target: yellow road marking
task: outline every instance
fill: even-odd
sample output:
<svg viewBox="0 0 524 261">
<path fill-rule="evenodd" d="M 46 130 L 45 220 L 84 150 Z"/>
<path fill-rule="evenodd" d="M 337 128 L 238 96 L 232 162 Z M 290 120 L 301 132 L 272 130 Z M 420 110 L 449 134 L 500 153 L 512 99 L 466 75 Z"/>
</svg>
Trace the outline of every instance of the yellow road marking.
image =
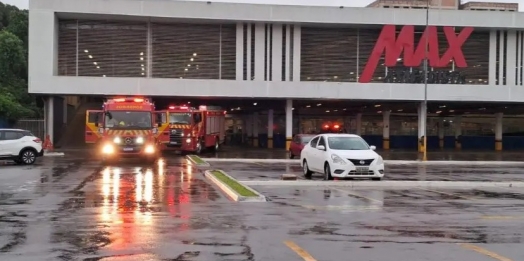
<svg viewBox="0 0 524 261">
<path fill-rule="evenodd" d="M 306 251 L 300 247 L 292 241 L 287 240 L 283 243 L 287 246 L 303 259 L 305 261 L 318 261 L 313 257 Z"/>
<path fill-rule="evenodd" d="M 466 243 L 460 243 L 459 246 L 460 246 L 467 249 L 475 251 L 479 253 L 490 257 L 499 261 L 513 261 L 513 260 L 499 255 L 484 248 L 470 244 Z"/>
<path fill-rule="evenodd" d="M 368 200 L 380 203 L 383 203 L 383 201 L 372 198 L 366 197 L 349 191 L 340 189 L 338 188 L 329 188 L 332 189 L 337 190 L 341 192 L 346 193 L 357 198 L 367 199 Z"/>
<path fill-rule="evenodd" d="M 473 198 L 461 196 L 454 194 L 440 191 L 428 189 L 421 188 L 417 188 L 417 189 L 440 194 L 451 196 L 468 200 L 475 200 L 475 198 Z"/>
</svg>

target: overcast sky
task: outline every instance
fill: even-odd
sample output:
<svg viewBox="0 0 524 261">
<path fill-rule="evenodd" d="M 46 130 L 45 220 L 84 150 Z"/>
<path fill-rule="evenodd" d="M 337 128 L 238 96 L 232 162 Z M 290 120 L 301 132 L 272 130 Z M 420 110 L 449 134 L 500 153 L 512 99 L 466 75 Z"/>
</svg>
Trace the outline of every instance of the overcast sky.
<svg viewBox="0 0 524 261">
<path fill-rule="evenodd" d="M 257 3 L 267 3 L 274 4 L 286 2 L 284 3 L 288 4 L 297 4 L 318 5 L 349 6 L 364 6 L 374 1 L 372 0 L 284 0 L 286 1 L 280 0 L 212 0 L 210 1 L 223 2 L 234 2 Z M 0 0 L 2 2 L 8 4 L 15 5 L 23 9 L 27 9 L 29 0 Z M 520 11 L 524 11 L 524 0 L 476 0 L 474 1 L 487 2 L 513 2 L 519 3 L 519 7 Z M 209 1 L 207 0 L 194 0 L 197 1 Z M 470 2 L 468 1 L 462 1 L 465 2 Z"/>
</svg>

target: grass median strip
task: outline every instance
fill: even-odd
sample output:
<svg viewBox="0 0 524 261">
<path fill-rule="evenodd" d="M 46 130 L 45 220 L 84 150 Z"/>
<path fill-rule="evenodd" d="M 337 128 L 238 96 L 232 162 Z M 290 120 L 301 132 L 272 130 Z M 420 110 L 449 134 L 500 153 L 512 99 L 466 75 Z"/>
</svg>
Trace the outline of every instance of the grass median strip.
<svg viewBox="0 0 524 261">
<path fill-rule="evenodd" d="M 220 171 L 216 170 L 214 170 L 210 172 L 213 175 L 222 182 L 227 185 L 237 193 L 241 196 L 248 197 L 258 197 L 258 195 L 241 184 L 225 175 Z"/>
<path fill-rule="evenodd" d="M 205 164 L 209 164 L 208 163 L 198 156 L 196 155 L 188 155 L 189 158 L 197 164 L 201 165 Z"/>
</svg>

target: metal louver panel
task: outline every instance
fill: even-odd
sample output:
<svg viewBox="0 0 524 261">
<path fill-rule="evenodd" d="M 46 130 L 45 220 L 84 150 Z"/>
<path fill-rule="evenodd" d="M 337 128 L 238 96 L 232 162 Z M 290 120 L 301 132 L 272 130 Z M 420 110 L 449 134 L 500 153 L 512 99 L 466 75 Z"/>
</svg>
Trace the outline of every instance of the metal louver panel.
<svg viewBox="0 0 524 261">
<path fill-rule="evenodd" d="M 152 77 L 157 78 L 211 79 L 229 79 L 234 80 L 236 76 L 235 72 L 236 68 L 236 25 L 232 24 L 161 24 L 155 23 L 151 25 L 152 31 Z"/>
<path fill-rule="evenodd" d="M 344 82 L 356 82 L 357 60 L 357 29 L 353 28 L 320 28 L 302 27 L 301 52 L 301 81 L 321 81 Z"/>
<path fill-rule="evenodd" d="M 79 20 L 78 23 L 69 21 L 60 21 L 59 52 L 59 75 L 72 75 L 69 68 L 73 64 L 78 64 L 78 76 L 117 77 L 146 77 L 147 47 L 147 23 L 143 22 L 112 22 Z M 75 50 L 73 58 L 71 50 Z M 70 61 L 75 58 L 75 63 Z"/>
<path fill-rule="evenodd" d="M 330 28 L 302 27 L 301 81 L 308 81 L 357 82 L 369 59 L 381 31 L 377 28 Z M 430 71 L 459 72 L 465 79 L 465 84 L 488 84 L 489 44 L 489 32 L 478 31 L 473 32 L 462 48 L 468 67 L 464 68 L 455 67 L 453 60 L 446 68 L 429 68 Z M 423 72 L 423 63 L 420 67 L 404 68 L 402 59 L 398 59 L 397 66 L 386 68 L 384 64 L 384 54 L 382 54 L 379 64 L 375 70 L 371 82 L 380 83 L 390 81 L 395 82 L 392 76 L 400 70 L 412 71 L 417 70 Z M 438 31 L 440 58 L 450 46 L 440 26 Z M 424 27 L 416 28 L 415 37 L 415 46 L 419 43 Z M 456 33 L 460 32 L 461 28 L 456 28 Z M 401 29 L 401 25 L 397 29 L 397 34 Z"/>
<path fill-rule="evenodd" d="M 77 72 L 77 45 L 76 41 L 77 37 L 77 20 L 63 20 L 59 22 L 58 43 L 58 75 L 67 76 L 76 76 Z"/>
</svg>

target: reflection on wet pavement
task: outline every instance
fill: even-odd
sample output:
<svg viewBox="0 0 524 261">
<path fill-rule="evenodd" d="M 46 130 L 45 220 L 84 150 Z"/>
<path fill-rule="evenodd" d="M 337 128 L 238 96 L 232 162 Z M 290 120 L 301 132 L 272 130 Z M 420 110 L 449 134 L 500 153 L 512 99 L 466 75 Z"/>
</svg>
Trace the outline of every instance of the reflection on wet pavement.
<svg viewBox="0 0 524 261">
<path fill-rule="evenodd" d="M 522 166 L 472 165 L 429 165 L 404 164 L 396 164 L 392 165 L 386 165 L 386 171 L 385 180 L 427 181 L 497 181 L 501 182 L 508 181 L 524 181 L 524 169 Z M 298 163 L 275 163 L 213 162 L 211 167 L 223 170 L 229 174 L 240 180 L 272 180 L 279 179 L 282 174 L 289 173 L 296 174 L 299 179 L 303 179 L 302 169 Z M 312 180 L 323 180 L 323 174 L 314 174 Z"/>
<path fill-rule="evenodd" d="M 268 203 L 233 203 L 203 177 L 202 172 L 178 156 L 171 156 L 157 164 L 138 164 L 132 161 L 106 166 L 80 155 L 62 158 L 48 158 L 33 167 L 0 166 L 0 260 L 201 260 L 275 260 L 298 261 L 303 259 L 288 247 L 292 241 L 319 260 L 334 261 L 346 256 L 359 260 L 389 261 L 394 260 L 468 260 L 483 261 L 490 258 L 456 243 L 467 243 L 486 248 L 514 260 L 524 260 L 522 248 L 524 217 L 521 210 L 524 206 L 524 192 L 513 188 L 486 190 L 373 189 L 360 190 L 333 186 L 304 188 L 259 186 L 253 187 L 268 197 Z M 490 179 L 494 174 L 497 179 L 517 179 L 518 168 L 500 167 L 479 168 L 475 167 L 427 167 L 424 175 L 417 167 L 393 166 L 390 173 L 392 179 L 436 179 L 444 177 L 463 180 Z M 283 173 L 300 173 L 300 167 L 292 164 L 247 164 L 213 163 L 213 167 L 221 168 L 242 179 L 272 179 Z"/>
</svg>

